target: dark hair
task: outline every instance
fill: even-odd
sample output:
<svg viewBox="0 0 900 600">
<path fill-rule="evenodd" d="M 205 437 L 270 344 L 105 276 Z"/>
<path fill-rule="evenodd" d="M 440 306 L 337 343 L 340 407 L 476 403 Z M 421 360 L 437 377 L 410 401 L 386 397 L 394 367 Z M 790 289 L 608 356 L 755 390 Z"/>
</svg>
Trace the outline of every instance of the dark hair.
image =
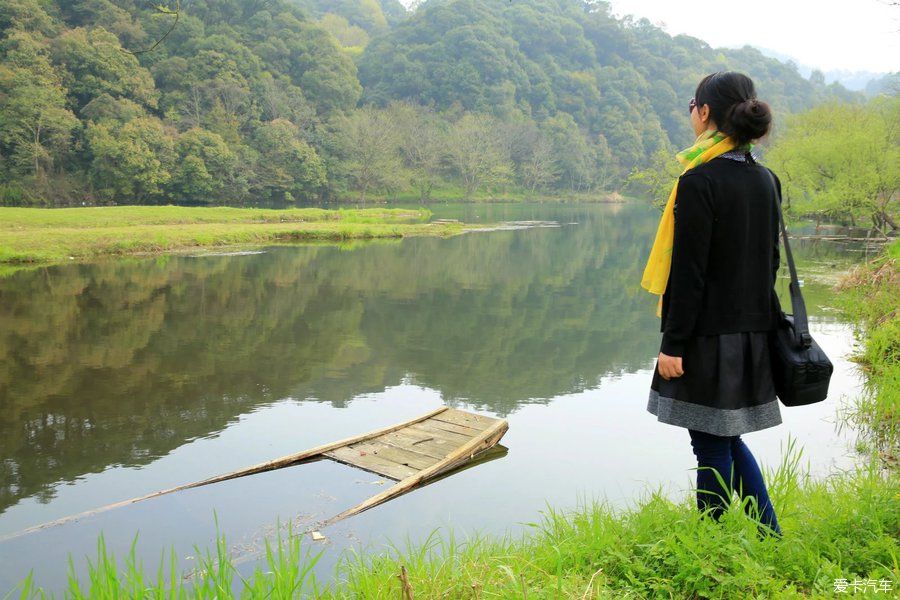
<svg viewBox="0 0 900 600">
<path fill-rule="evenodd" d="M 746 75 L 736 72 L 717 72 L 704 77 L 696 88 L 695 97 L 698 108 L 707 103 L 710 108 L 710 115 L 720 131 L 734 138 L 738 145 L 742 146 L 753 140 L 763 137 L 769 132 L 772 120 L 771 107 L 765 102 L 757 99 L 753 81 Z"/>
</svg>

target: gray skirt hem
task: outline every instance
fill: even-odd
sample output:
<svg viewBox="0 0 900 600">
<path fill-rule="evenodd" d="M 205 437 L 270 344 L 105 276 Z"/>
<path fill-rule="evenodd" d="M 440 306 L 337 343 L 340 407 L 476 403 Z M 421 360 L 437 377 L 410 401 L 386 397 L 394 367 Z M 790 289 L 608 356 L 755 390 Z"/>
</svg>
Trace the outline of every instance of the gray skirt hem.
<svg viewBox="0 0 900 600">
<path fill-rule="evenodd" d="M 650 389 L 647 411 L 657 416 L 660 422 L 721 436 L 735 436 L 776 426 L 783 423 L 777 399 L 762 404 L 734 409 L 724 409 L 696 404 L 662 396 L 656 390 Z"/>
</svg>

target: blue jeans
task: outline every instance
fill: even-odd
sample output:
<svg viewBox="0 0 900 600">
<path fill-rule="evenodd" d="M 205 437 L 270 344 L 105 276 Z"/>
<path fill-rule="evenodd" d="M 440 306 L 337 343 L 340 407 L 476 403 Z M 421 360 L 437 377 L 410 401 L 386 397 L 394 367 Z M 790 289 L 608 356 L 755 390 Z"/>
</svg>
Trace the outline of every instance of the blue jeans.
<svg viewBox="0 0 900 600">
<path fill-rule="evenodd" d="M 751 502 L 747 502 L 746 511 L 780 536 L 781 531 L 760 470 L 755 458 L 739 436 L 724 437 L 689 429 L 693 451 L 698 460 L 697 483 L 697 507 L 702 511 L 709 509 L 711 515 L 717 522 L 730 502 L 735 485 L 742 498 L 751 497 L 755 499 L 755 505 Z M 727 487 L 724 489 L 712 469 L 719 473 Z M 770 533 L 760 529 L 761 534 Z"/>
</svg>

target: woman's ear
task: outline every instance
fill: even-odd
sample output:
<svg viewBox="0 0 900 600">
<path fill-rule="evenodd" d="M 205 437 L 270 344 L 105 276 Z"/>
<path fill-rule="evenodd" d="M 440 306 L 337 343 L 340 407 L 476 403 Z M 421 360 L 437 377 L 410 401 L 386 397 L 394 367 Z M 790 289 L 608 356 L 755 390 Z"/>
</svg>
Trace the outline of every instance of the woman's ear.
<svg viewBox="0 0 900 600">
<path fill-rule="evenodd" d="M 710 108 L 708 104 L 701 105 L 703 106 L 698 106 L 697 111 L 698 109 L 698 115 L 700 119 L 703 124 L 708 124 L 710 116 Z"/>
</svg>

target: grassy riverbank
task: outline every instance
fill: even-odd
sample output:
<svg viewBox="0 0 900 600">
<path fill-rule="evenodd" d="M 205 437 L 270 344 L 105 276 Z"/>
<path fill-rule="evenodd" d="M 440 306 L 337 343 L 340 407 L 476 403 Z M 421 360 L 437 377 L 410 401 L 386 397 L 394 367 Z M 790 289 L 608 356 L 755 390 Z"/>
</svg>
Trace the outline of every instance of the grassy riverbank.
<svg viewBox="0 0 900 600">
<path fill-rule="evenodd" d="M 124 206 L 116 207 L 53 209 L 0 208 L 0 264 L 34 264 L 93 259 L 104 256 L 171 252 L 210 247 L 262 245 L 281 242 L 389 238 L 423 235 L 447 236 L 461 233 L 466 226 L 460 223 L 427 223 L 431 213 L 426 209 L 397 209 L 383 208 L 331 210 L 312 208 L 282 210 L 161 206 Z"/>
<path fill-rule="evenodd" d="M 756 526 L 736 500 L 720 525 L 699 517 L 690 493 L 676 503 L 653 491 L 626 510 L 614 510 L 602 503 L 593 503 L 565 513 L 549 509 L 528 535 L 513 538 L 479 537 L 462 540 L 438 531 L 425 544 L 384 555 L 346 556 L 334 586 L 319 586 L 307 570 L 315 560 L 316 546 L 306 538 L 285 539 L 268 553 L 266 564 L 247 580 L 240 580 L 228 558 L 224 541 L 201 564 L 201 573 L 185 585 L 166 560 L 160 569 L 145 570 L 133 560 L 117 564 L 101 547 L 88 580 L 71 581 L 67 594 L 75 598 L 152 597 L 295 597 L 303 593 L 322 598 L 404 598 L 401 571 L 415 598 L 799 598 L 835 596 L 844 580 L 846 593 L 895 593 L 900 587 L 900 484 L 895 457 L 900 380 L 900 321 L 896 299 L 900 297 L 899 246 L 896 242 L 884 257 L 849 274 L 838 301 L 857 324 L 862 352 L 859 358 L 869 377 L 869 385 L 845 419 L 858 429 L 872 451 L 863 455 L 856 470 L 814 480 L 800 467 L 802 455 L 792 444 L 780 465 L 765 474 L 785 537 L 780 540 L 758 538 Z M 26 581 L 23 598 L 36 594 Z"/>
<path fill-rule="evenodd" d="M 627 197 L 618 191 L 598 190 L 589 192 L 565 190 L 543 191 L 533 191 L 520 187 L 512 186 L 502 190 L 481 189 L 467 196 L 465 188 L 458 186 L 443 186 L 432 189 L 425 202 L 443 202 L 480 204 L 501 203 L 525 203 L 529 202 L 554 203 L 621 203 L 627 201 Z M 381 204 L 423 202 L 421 193 L 415 190 L 407 190 L 389 193 L 369 193 L 362 203 L 359 195 L 348 193 L 340 195 L 337 202 L 343 204 L 365 205 L 371 203 Z"/>
<path fill-rule="evenodd" d="M 863 432 L 862 439 L 895 473 L 900 467 L 900 299 L 900 240 L 897 240 L 878 258 L 851 271 L 839 285 L 839 305 L 858 325 L 858 334 L 864 349 L 856 359 L 866 374 L 866 391 L 845 417 Z"/>
</svg>

